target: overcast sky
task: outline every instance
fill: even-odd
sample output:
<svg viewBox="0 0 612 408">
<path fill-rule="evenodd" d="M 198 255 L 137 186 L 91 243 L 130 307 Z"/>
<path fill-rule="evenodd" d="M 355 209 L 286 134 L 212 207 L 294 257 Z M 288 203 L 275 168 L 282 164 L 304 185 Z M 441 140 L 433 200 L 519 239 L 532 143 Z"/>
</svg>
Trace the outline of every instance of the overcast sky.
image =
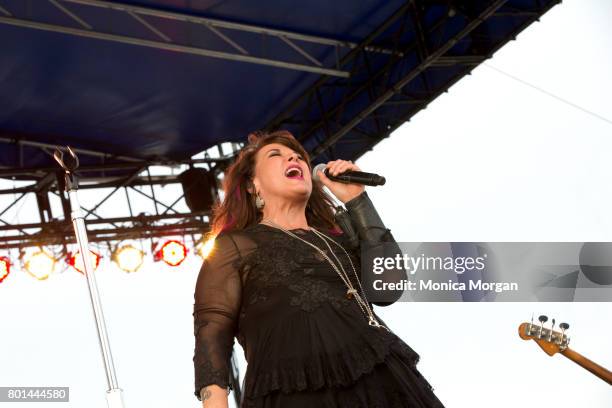
<svg viewBox="0 0 612 408">
<path fill-rule="evenodd" d="M 367 187 L 371 198 L 397 241 L 477 241 L 612 241 L 612 104 L 608 103 L 612 90 L 612 2 L 604 0 L 565 0 L 488 60 L 357 162 L 362 169 L 385 175 L 388 183 L 383 187 Z M 612 406 L 611 387 L 562 356 L 547 357 L 534 343 L 519 340 L 516 327 L 536 313 L 569 322 L 573 349 L 604 366 L 612 368 L 612 353 L 610 349 L 612 303 L 399 303 L 376 310 L 388 325 L 421 355 L 419 367 L 447 408 L 505 408 L 546 404 L 558 408 Z M 105 259 L 97 276 L 120 386 L 124 389 L 126 407 L 199 407 L 193 392 L 193 290 L 201 261 L 191 256 L 182 267 L 174 269 L 148 261 L 141 273 L 125 274 Z M 71 403 L 56 406 L 105 408 L 105 377 L 85 279 L 77 273 L 59 273 L 44 281 L 36 281 L 17 269 L 0 287 L 0 313 L 3 337 L 0 346 L 0 386 L 69 386 Z M 13 222 L 24 222 L 33 211 L 26 204 Z M 120 202 L 109 202 L 102 215 L 112 215 Z M 165 195 L 179 193 L 168 187 Z M 2 189 L 13 184 L 0 181 Z M 21 408 L 39 405 L 20 403 Z M 242 359 L 241 378 L 246 370 Z M 85 207 L 89 197 L 82 195 Z M 575 105 L 554 98 L 550 93 Z"/>
</svg>

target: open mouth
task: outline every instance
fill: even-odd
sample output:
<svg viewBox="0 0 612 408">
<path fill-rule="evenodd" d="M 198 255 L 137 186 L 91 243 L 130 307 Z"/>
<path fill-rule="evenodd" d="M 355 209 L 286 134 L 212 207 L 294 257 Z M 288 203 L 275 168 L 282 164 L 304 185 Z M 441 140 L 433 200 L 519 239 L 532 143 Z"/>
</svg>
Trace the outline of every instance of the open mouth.
<svg viewBox="0 0 612 408">
<path fill-rule="evenodd" d="M 285 176 L 292 179 L 299 179 L 303 180 L 303 176 L 302 169 L 297 167 L 291 167 L 285 171 Z"/>
</svg>

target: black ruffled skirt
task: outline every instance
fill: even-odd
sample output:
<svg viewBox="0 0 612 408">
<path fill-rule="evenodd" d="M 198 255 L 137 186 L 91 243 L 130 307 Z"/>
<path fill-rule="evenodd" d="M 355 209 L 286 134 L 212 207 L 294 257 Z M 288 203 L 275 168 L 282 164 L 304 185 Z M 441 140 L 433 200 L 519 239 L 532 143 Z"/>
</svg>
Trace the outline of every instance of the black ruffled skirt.
<svg viewBox="0 0 612 408">
<path fill-rule="evenodd" d="M 312 387 L 298 391 L 288 392 L 278 389 L 256 397 L 243 396 L 240 408 L 445 408 L 435 395 L 431 386 L 417 369 L 418 355 L 400 339 L 396 337 L 396 341 L 390 344 L 383 361 L 377 363 L 368 371 L 363 373 L 351 383 L 343 385 Z"/>
</svg>

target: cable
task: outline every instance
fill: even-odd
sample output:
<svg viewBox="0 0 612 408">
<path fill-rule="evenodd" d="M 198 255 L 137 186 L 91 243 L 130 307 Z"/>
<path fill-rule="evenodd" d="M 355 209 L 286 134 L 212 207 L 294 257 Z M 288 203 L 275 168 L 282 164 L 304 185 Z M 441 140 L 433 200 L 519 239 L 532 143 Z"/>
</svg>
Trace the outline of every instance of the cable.
<svg viewBox="0 0 612 408">
<path fill-rule="evenodd" d="M 502 69 L 497 68 L 486 63 L 483 63 L 481 64 L 500 73 L 524 85 L 528 86 L 541 92 L 555 99 L 584 112 L 612 125 L 612 120 L 593 112 L 574 103 L 556 95 L 539 87 L 501 70 Z"/>
</svg>

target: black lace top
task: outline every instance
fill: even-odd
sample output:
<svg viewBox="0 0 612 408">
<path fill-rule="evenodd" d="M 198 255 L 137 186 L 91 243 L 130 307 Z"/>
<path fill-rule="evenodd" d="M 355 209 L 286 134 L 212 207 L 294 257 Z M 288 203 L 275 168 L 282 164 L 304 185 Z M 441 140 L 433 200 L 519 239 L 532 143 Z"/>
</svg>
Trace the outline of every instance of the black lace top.
<svg viewBox="0 0 612 408">
<path fill-rule="evenodd" d="M 206 385 L 215 384 L 225 387 L 229 386 L 230 359 L 235 336 L 243 349 L 248 363 L 243 392 L 250 397 L 258 397 L 274 390 L 289 392 L 324 386 L 346 385 L 372 369 L 374 365 L 384 360 L 392 344 L 398 345 L 412 363 L 417 364 L 418 355 L 392 332 L 371 326 L 355 300 L 346 298 L 346 286 L 328 262 L 313 248 L 280 230 L 263 224 L 255 224 L 242 230 L 222 233 L 216 238 L 215 247 L 203 264 L 196 283 L 194 313 L 195 352 L 193 357 L 195 372 L 195 394 L 200 401 L 199 390 Z M 360 271 L 360 247 L 351 249 L 346 234 L 336 236 L 325 233 L 345 248 L 359 277 Z M 347 255 L 337 245 L 329 244 L 357 289 L 358 284 Z M 322 249 L 333 258 L 324 242 L 310 230 L 294 229 L 294 233 Z M 379 234 L 381 240 L 390 238 L 389 230 L 385 230 L 386 234 Z M 359 197 L 356 202 L 346 204 L 350 215 L 351 206 L 365 197 Z M 380 323 L 385 323 L 375 315 Z"/>
</svg>

